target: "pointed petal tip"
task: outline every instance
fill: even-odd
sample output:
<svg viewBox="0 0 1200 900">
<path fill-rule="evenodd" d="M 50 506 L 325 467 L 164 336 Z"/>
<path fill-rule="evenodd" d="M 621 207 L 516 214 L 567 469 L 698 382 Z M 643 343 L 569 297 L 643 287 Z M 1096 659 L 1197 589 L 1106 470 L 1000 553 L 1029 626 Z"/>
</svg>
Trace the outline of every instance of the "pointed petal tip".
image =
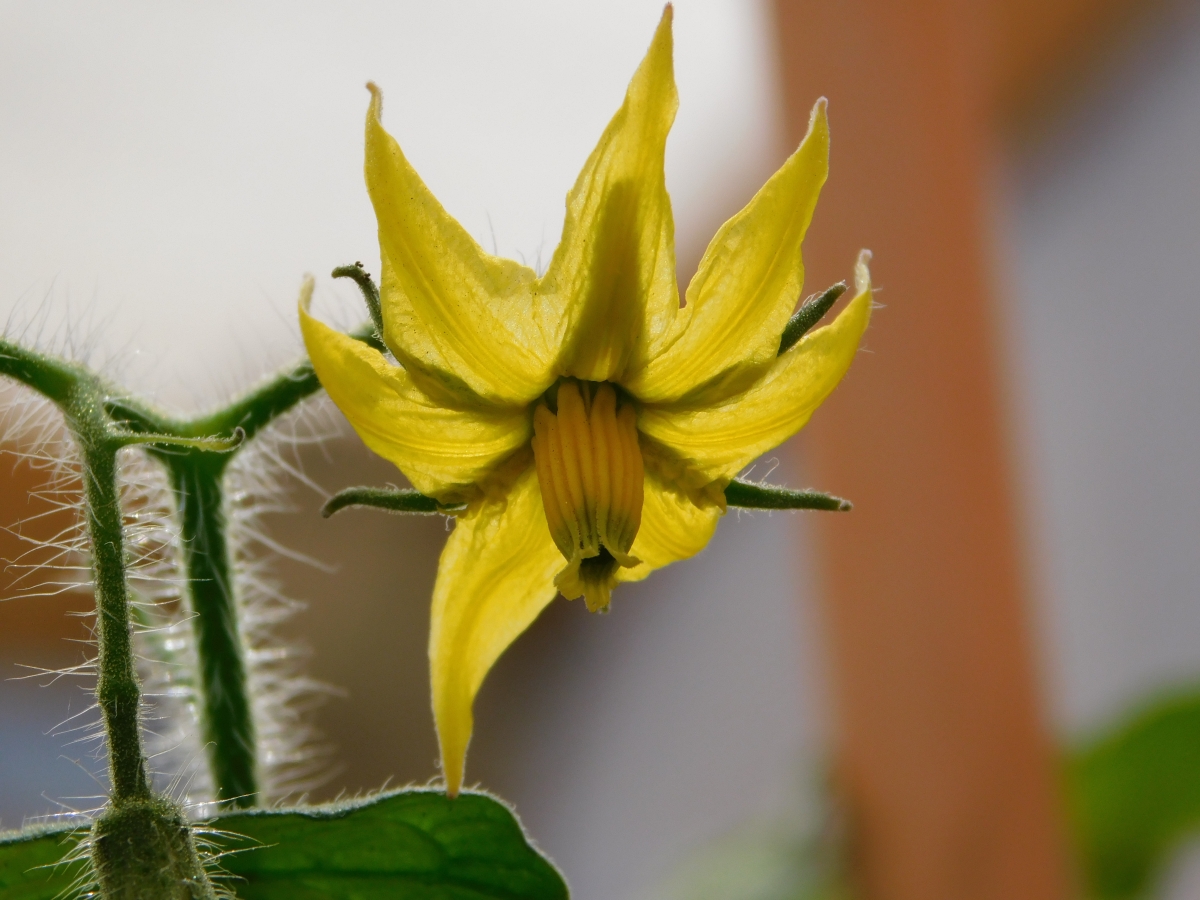
<svg viewBox="0 0 1200 900">
<path fill-rule="evenodd" d="M 860 294 L 871 289 L 871 280 L 870 276 L 869 265 L 872 259 L 872 254 L 870 250 L 862 249 L 859 254 L 855 264 L 855 271 L 854 275 L 856 292 Z"/>
<path fill-rule="evenodd" d="M 665 42 L 669 52 L 673 51 L 673 17 L 674 11 L 672 3 L 667 3 L 664 8 L 652 42 L 652 48 L 658 46 L 661 42 Z"/>
<path fill-rule="evenodd" d="M 810 115 L 809 133 L 819 133 L 827 145 L 829 138 L 829 124 L 827 110 L 828 106 L 828 102 L 825 97 L 821 97 L 815 102 Z"/>
<path fill-rule="evenodd" d="M 824 153 L 828 157 L 829 133 L 829 125 L 827 113 L 828 100 L 822 95 L 814 104 L 811 110 L 808 126 L 805 134 L 800 143 L 800 148 L 814 139 L 824 148 Z"/>
<path fill-rule="evenodd" d="M 371 96 L 368 112 L 368 119 L 374 118 L 376 120 L 381 119 L 382 107 L 382 91 L 374 81 L 368 81 L 365 85 Z"/>
<path fill-rule="evenodd" d="M 298 301 L 298 305 L 301 312 L 307 314 L 310 310 L 313 293 L 315 285 L 315 278 L 310 274 L 305 274 L 303 278 Z"/>
</svg>

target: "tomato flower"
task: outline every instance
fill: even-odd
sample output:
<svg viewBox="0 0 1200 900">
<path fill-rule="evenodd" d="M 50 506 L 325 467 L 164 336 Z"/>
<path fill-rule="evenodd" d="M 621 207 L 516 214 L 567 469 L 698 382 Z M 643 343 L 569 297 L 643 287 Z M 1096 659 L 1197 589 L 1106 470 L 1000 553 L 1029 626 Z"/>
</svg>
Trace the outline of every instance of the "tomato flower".
<svg viewBox="0 0 1200 900">
<path fill-rule="evenodd" d="M 742 211 L 720 228 L 679 303 L 672 212 L 664 181 L 664 147 L 678 104 L 673 72 L 670 6 L 623 100 L 570 192 L 562 237 L 545 274 L 486 253 L 434 198 L 380 122 L 382 99 L 374 84 L 366 124 L 365 180 L 379 222 L 382 338 L 396 360 L 315 320 L 308 312 L 309 282 L 301 304 L 302 330 L 313 365 L 324 387 L 369 447 L 395 464 L 422 494 L 462 508 L 441 557 L 433 599 L 430 647 L 433 704 L 447 788 L 454 795 L 462 783 L 474 698 L 492 664 L 558 593 L 603 611 L 616 584 L 645 578 L 652 570 L 695 555 L 708 543 L 726 506 L 725 490 L 739 470 L 798 431 L 844 376 L 868 323 L 872 298 L 865 252 L 855 267 L 856 295 L 832 323 L 797 340 L 783 337 L 803 282 L 801 245 L 829 164 L 825 100 L 817 101 L 804 141 Z"/>
</svg>

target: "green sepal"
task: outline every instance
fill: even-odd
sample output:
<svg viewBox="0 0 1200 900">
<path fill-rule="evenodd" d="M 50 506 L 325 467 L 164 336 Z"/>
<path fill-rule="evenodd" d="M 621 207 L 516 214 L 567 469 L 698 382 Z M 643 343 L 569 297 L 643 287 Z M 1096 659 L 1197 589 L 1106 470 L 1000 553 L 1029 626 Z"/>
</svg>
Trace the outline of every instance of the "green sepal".
<svg viewBox="0 0 1200 900">
<path fill-rule="evenodd" d="M 806 299 L 799 309 L 787 322 L 781 336 L 778 355 L 781 355 L 793 346 L 810 330 L 815 326 L 847 289 L 846 282 L 839 282 L 819 294 L 813 295 Z"/>
<path fill-rule="evenodd" d="M 241 426 L 237 426 L 230 437 L 215 436 L 201 437 L 183 437 L 170 434 L 156 433 L 132 433 L 118 432 L 114 434 L 113 438 L 123 446 L 151 444 L 174 447 L 180 447 L 218 453 L 229 453 L 239 448 L 246 441 L 246 432 Z"/>
<path fill-rule="evenodd" d="M 330 275 L 335 278 L 349 277 L 356 282 L 362 294 L 375 330 L 375 336 L 379 341 L 383 341 L 384 327 L 379 290 L 370 275 L 363 267 L 361 263 L 336 267 Z"/>
<path fill-rule="evenodd" d="M 226 883 L 241 900 L 299 900 L 354 897 L 358 900 L 428 900 L 456 898 L 479 900 L 567 900 L 568 890 L 559 871 L 530 844 L 511 809 L 484 793 L 464 792 L 453 799 L 436 790 L 404 790 L 379 795 L 363 800 L 307 808 L 229 812 L 208 823 L 203 829 L 222 854 L 219 865 L 229 877 Z M 0 895 L 7 900 L 52 900 L 80 874 L 79 866 L 55 865 L 71 851 L 70 830 L 0 837 Z"/>
<path fill-rule="evenodd" d="M 390 489 L 367 487 L 355 487 L 342 490 L 327 501 L 320 513 L 326 518 L 347 507 L 358 506 L 372 507 L 395 513 L 406 514 L 439 514 L 452 515 L 465 509 L 465 504 L 449 505 L 442 505 L 437 500 L 410 489 Z"/>
<path fill-rule="evenodd" d="M 848 500 L 829 494 L 811 490 L 797 491 L 770 485 L 763 485 L 736 479 L 729 483 L 725 490 L 726 503 L 730 506 L 742 508 L 776 510 L 799 510 L 803 509 L 833 511 L 850 511 L 853 505 Z"/>
</svg>

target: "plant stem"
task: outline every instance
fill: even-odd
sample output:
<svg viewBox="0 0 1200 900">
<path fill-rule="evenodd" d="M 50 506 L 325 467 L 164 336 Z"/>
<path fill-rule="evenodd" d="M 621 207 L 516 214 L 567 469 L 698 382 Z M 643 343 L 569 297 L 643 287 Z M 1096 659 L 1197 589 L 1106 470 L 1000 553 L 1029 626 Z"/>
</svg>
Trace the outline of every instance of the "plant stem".
<svg viewBox="0 0 1200 900">
<path fill-rule="evenodd" d="M 104 423 L 90 422 L 87 427 L 80 423 L 77 434 L 82 451 L 86 519 L 92 547 L 92 565 L 97 616 L 98 648 L 98 677 L 96 692 L 106 729 L 113 802 L 149 798 L 150 793 L 140 732 L 140 687 L 134 665 L 124 552 L 122 516 L 117 482 L 116 453 L 119 448 L 94 426 Z"/>
<path fill-rule="evenodd" d="M 194 447 L 151 445 L 151 452 L 166 467 L 171 480 L 181 532 L 181 546 L 198 659 L 202 734 L 216 797 L 226 806 L 252 807 L 258 802 L 258 752 L 245 655 L 238 613 L 238 598 L 228 543 L 223 474 L 235 454 L 214 452 Z M 221 409 L 189 420 L 168 420 L 133 404 L 112 404 L 113 411 L 125 422 L 143 430 L 183 437 L 209 436 L 230 437 L 240 427 L 248 440 L 297 403 L 320 390 L 320 385 L 307 359 L 284 370 Z"/>
<path fill-rule="evenodd" d="M 215 793 L 225 806 L 254 807 L 259 793 L 256 732 L 238 611 L 238 599 L 228 541 L 223 474 L 237 452 L 215 452 L 198 447 L 150 445 L 151 453 L 166 467 L 172 483 L 181 531 L 181 544 L 198 657 L 202 732 Z M 310 362 L 302 360 L 274 375 L 219 410 L 190 419 L 168 419 L 129 401 L 110 401 L 109 410 L 122 422 L 142 431 L 183 438 L 231 437 L 239 427 L 248 442 L 272 421 L 321 389 Z M 353 332 L 361 340 L 372 340 L 370 325 Z"/>
<path fill-rule="evenodd" d="M 138 726 L 139 688 L 133 663 L 115 456 L 124 443 L 140 443 L 167 468 L 174 491 L 182 537 L 182 552 L 197 648 L 202 728 L 214 790 L 224 805 L 253 806 L 258 796 L 256 739 L 228 540 L 223 478 L 237 445 L 217 449 L 177 444 L 197 438 L 233 438 L 240 427 L 247 441 L 297 404 L 320 390 L 320 383 L 307 359 L 289 366 L 219 410 L 189 419 L 170 418 L 111 386 L 83 367 L 40 354 L 0 338 L 0 371 L 46 396 L 62 410 L 83 454 L 86 502 L 99 616 L 100 680 L 97 688 L 110 746 L 114 799 L 148 796 L 149 791 Z M 351 335 L 383 350 L 374 326 L 367 323 Z M 370 282 L 365 274 L 356 279 L 367 295 Z"/>
<path fill-rule="evenodd" d="M 61 409 L 81 453 L 86 525 L 90 541 L 97 618 L 98 674 L 96 692 L 107 739 L 113 804 L 151 797 L 140 733 L 140 686 L 135 669 L 129 611 L 122 513 L 117 478 L 117 454 L 122 444 L 112 433 L 104 401 L 104 387 L 100 380 L 82 367 L 47 357 L 0 338 L 0 374 L 10 376 L 47 397 Z"/>
<path fill-rule="evenodd" d="M 159 456 L 167 464 L 175 494 L 181 530 L 181 544 L 194 620 L 202 699 L 202 731 L 217 798 L 227 805 L 250 807 L 257 803 L 258 786 L 255 730 L 228 543 L 222 480 L 229 456 L 191 449 L 177 454 Z"/>
</svg>

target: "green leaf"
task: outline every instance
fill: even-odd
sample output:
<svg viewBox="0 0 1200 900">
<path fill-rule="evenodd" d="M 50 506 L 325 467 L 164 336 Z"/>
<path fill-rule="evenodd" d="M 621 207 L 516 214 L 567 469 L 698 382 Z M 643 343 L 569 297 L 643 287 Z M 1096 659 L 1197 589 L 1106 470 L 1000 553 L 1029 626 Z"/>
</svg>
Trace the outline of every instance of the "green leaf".
<svg viewBox="0 0 1200 900">
<path fill-rule="evenodd" d="M 60 864 L 74 849 L 80 837 L 86 835 L 86 830 L 72 829 L 48 829 L 40 828 L 11 833 L 0 833 L 0 896 L 7 900 L 51 900 L 70 887 L 81 871 L 80 863 Z"/>
<path fill-rule="evenodd" d="M 252 811 L 220 817 L 215 827 L 245 836 L 263 846 L 224 858 L 227 871 L 246 880 L 235 888 L 243 900 L 272 900 L 276 898 L 404 898 L 413 900 L 507 898 L 525 900 L 565 900 L 568 891 L 558 871 L 528 844 L 517 820 L 508 808 L 485 794 L 464 793 L 453 800 L 438 790 L 394 792 L 363 802 L 289 811 Z"/>
<path fill-rule="evenodd" d="M 223 814 L 209 824 L 222 851 L 221 866 L 231 877 L 225 884 L 243 900 L 317 900 L 375 900 L 566 900 L 569 891 L 554 866 L 530 846 L 515 816 L 506 806 L 485 794 L 465 792 L 453 800 L 437 790 L 410 790 L 383 794 L 365 800 L 314 807 L 276 810 L 247 810 Z M 51 900 L 71 882 L 77 871 L 32 868 L 60 861 L 69 848 L 61 832 L 0 842 L 0 895 L 7 900 Z"/>
<path fill-rule="evenodd" d="M 1092 896 L 1101 900 L 1120 900 L 1142 897 L 1153 887 L 1160 868 L 1183 839 L 1200 828 L 1200 694 L 1193 690 L 1156 700 L 1069 757 L 1066 768 L 1069 806 L 1085 876 Z"/>
</svg>

